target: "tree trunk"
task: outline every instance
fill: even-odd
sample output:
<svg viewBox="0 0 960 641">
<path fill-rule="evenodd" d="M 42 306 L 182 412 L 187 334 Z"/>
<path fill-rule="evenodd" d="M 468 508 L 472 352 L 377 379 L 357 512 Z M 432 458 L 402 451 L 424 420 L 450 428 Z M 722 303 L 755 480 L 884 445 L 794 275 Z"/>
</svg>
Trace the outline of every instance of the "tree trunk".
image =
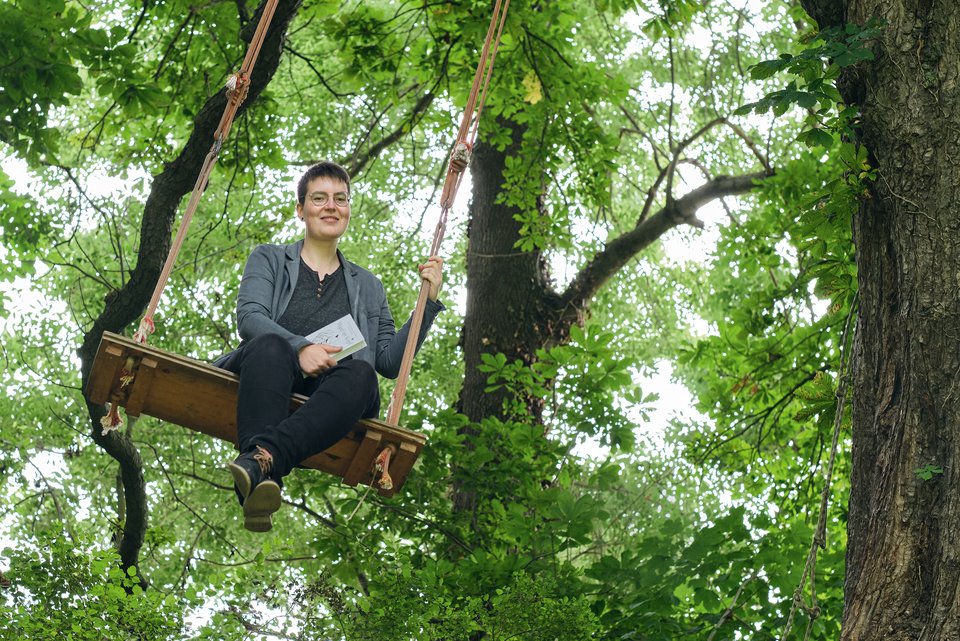
<svg viewBox="0 0 960 641">
<path fill-rule="evenodd" d="M 502 152 L 480 141 L 476 146 L 471 165 L 473 188 L 467 246 L 467 302 L 462 341 L 466 371 L 457 409 L 475 423 L 487 417 L 505 418 L 503 391 L 486 392 L 488 375 L 479 370 L 483 354 L 504 354 L 509 361 L 535 362 L 537 350 L 567 343 L 571 326 L 582 324 L 593 296 L 620 270 L 625 268 L 631 259 L 673 228 L 686 224 L 701 225 L 695 214 L 699 208 L 711 201 L 751 190 L 757 180 L 769 175 L 769 170 L 732 177 L 718 176 L 645 218 L 639 218 L 634 228 L 611 240 L 583 266 L 566 291 L 560 293 L 553 287 L 547 263 L 540 251 L 522 252 L 514 246 L 520 238 L 520 224 L 514 219 L 515 209 L 496 202 L 501 189 L 506 159 L 520 150 L 523 128 L 512 123 L 512 144 Z M 453 502 L 457 511 L 472 511 L 480 498 L 455 488 Z M 541 397 L 524 398 L 527 411 L 534 421 L 541 420 L 544 407 Z"/>
<path fill-rule="evenodd" d="M 522 132 L 517 129 L 514 136 L 516 143 L 502 152 L 482 142 L 477 144 L 471 165 L 473 184 L 467 251 L 467 303 L 462 340 L 465 360 L 465 378 L 460 397 L 460 411 L 474 422 L 489 416 L 502 417 L 503 394 L 484 392 L 488 375 L 478 370 L 482 354 L 504 353 L 510 360 L 519 359 L 529 364 L 545 341 L 550 314 L 545 309 L 546 301 L 556 297 L 550 284 L 544 260 L 540 252 L 522 252 L 514 246 L 520 235 L 520 224 L 514 219 L 515 209 L 495 202 L 500 192 L 505 161 L 508 155 L 516 152 Z M 531 399 L 531 411 L 538 416 L 542 407 Z"/>
<path fill-rule="evenodd" d="M 878 175 L 853 222 L 861 298 L 854 361 L 852 473 L 842 640 L 929 641 L 960 638 L 960 400 L 960 209 L 960 167 L 955 160 L 960 154 L 960 7 L 952 0 L 848 0 L 844 19 L 860 25 L 874 15 L 887 22 L 874 48 L 876 59 L 847 72 L 838 84 L 847 102 L 861 105 L 862 137 Z M 828 3 L 805 0 L 806 9 L 825 26 L 831 26 Z"/>
<path fill-rule="evenodd" d="M 520 235 L 520 224 L 514 219 L 515 209 L 495 201 L 501 190 L 506 158 L 519 150 L 523 128 L 513 126 L 513 143 L 502 152 L 483 142 L 477 142 L 471 163 L 473 190 L 469 211 L 467 255 L 467 302 L 462 335 L 462 343 L 465 361 L 465 374 L 457 409 L 475 423 L 489 417 L 504 418 L 504 391 L 486 392 L 488 374 L 479 370 L 483 354 L 503 353 L 511 361 L 519 359 L 526 364 L 533 362 L 537 349 L 544 345 L 551 315 L 545 311 L 546 301 L 557 299 L 550 284 L 545 262 L 540 251 L 524 252 L 514 246 Z M 474 513 L 479 501 L 484 499 L 456 485 L 452 499 L 455 511 Z M 538 420 L 542 415 L 543 405 L 541 398 L 529 398 L 527 408 L 531 416 Z M 465 432 L 470 435 L 475 428 L 466 427 Z M 472 439 L 465 446 L 473 447 Z"/>
</svg>

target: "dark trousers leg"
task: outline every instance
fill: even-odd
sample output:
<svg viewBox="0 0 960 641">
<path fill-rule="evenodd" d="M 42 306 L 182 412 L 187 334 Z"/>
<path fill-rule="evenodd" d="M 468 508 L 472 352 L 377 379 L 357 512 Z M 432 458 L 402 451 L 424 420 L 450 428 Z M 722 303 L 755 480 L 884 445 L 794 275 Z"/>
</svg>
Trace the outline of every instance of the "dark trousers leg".
<svg viewBox="0 0 960 641">
<path fill-rule="evenodd" d="M 268 425 L 274 425 L 285 419 L 289 414 L 290 396 L 302 378 L 295 351 L 285 339 L 275 334 L 267 334 L 256 337 L 235 350 L 220 366 L 238 375 L 240 379 L 237 404 L 237 437 L 240 452 L 245 452 L 252 448 L 252 440 Z"/>
<path fill-rule="evenodd" d="M 377 417 L 380 401 L 375 371 L 367 362 L 358 360 L 347 360 L 317 377 L 315 389 L 306 403 L 286 419 L 268 427 L 252 440 L 253 444 L 265 447 L 274 454 L 274 478 L 281 478 L 306 458 L 323 451 L 335 444 L 346 435 L 359 419 Z"/>
<path fill-rule="evenodd" d="M 359 419 L 377 417 L 380 403 L 376 374 L 367 362 L 354 359 L 347 360 L 317 377 L 302 377 L 295 351 L 283 338 L 276 335 L 263 335 L 247 343 L 231 355 L 221 366 L 240 375 L 237 416 L 239 450 L 244 453 L 257 445 L 265 446 L 274 456 L 273 477 L 278 481 L 303 460 L 328 448 L 341 439 Z M 293 414 L 288 416 L 291 392 L 309 395 L 309 400 Z"/>
</svg>

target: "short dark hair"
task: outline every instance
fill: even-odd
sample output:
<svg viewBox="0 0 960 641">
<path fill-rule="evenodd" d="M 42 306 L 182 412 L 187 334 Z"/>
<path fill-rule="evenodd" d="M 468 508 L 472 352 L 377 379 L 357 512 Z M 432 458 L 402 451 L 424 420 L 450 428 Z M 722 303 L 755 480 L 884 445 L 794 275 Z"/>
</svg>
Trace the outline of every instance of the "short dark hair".
<svg viewBox="0 0 960 641">
<path fill-rule="evenodd" d="M 350 177 L 346 170 L 340 165 L 330 161 L 321 161 L 309 167 L 305 172 L 298 182 L 297 193 L 297 200 L 298 204 L 303 205 L 306 197 L 306 192 L 310 182 L 317 178 L 324 177 L 338 180 L 346 184 L 348 195 L 350 192 Z"/>
</svg>

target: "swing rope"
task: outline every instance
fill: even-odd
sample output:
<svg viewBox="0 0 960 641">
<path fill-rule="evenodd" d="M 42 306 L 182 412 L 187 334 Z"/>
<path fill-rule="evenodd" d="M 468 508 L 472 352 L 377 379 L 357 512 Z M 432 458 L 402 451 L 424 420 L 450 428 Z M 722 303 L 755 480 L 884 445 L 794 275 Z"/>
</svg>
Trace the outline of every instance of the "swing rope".
<svg viewBox="0 0 960 641">
<path fill-rule="evenodd" d="M 134 336 L 136 342 L 146 344 L 149 336 L 155 331 L 154 315 L 184 241 L 186 233 L 207 184 L 210 175 L 229 132 L 238 110 L 248 94 L 251 74 L 256 63 L 279 0 L 268 0 L 261 15 L 258 25 L 239 70 L 230 77 L 226 84 L 227 103 L 214 135 L 214 141 L 203 163 L 181 222 L 145 313 Z M 101 422 L 103 436 L 121 426 L 122 420 L 119 413 L 119 403 L 114 402 Z M 128 358 L 120 375 L 120 388 L 125 388 L 133 382 L 135 377 L 133 358 Z"/>
<path fill-rule="evenodd" d="M 175 262 L 181 249 L 186 233 L 206 186 L 214 165 L 232 126 L 236 113 L 248 94 L 251 74 L 256 62 L 279 0 L 268 0 L 239 71 L 230 76 L 226 84 L 226 94 L 228 101 L 214 136 L 213 145 L 206 156 L 172 246 L 170 250 L 143 319 L 133 338 L 144 345 L 149 335 L 153 333 L 155 329 L 153 318 Z"/>
<path fill-rule="evenodd" d="M 144 316 L 134 336 L 135 341 L 144 345 L 155 330 L 154 315 L 185 238 L 186 233 L 235 116 L 249 90 L 250 77 L 279 0 L 268 0 L 239 71 L 231 76 L 226 84 L 228 101 L 214 136 L 214 142 L 205 159 L 169 253 Z M 453 206 L 465 169 L 469 164 L 497 52 L 500 44 L 510 0 L 497 0 L 450 158 L 446 177 L 440 199 L 440 214 L 428 256 L 438 255 L 442 243 L 450 210 Z M 428 295 L 429 285 L 425 280 L 421 285 L 397 379 L 388 409 L 386 423 L 397 426 L 401 414 Z M 118 403 L 112 403 L 107 415 L 101 421 L 104 435 L 122 424 Z M 392 446 L 387 446 L 379 457 L 377 465 L 382 470 L 381 487 L 391 483 L 388 468 L 391 454 L 396 454 Z M 135 365 L 130 357 L 119 378 L 121 390 L 131 384 L 135 377 Z"/>
<path fill-rule="evenodd" d="M 449 212 L 453 205 L 466 168 L 469 164 L 476 137 L 481 113 L 484 105 L 496 55 L 501 39 L 510 0 L 497 0 L 485 40 L 478 65 L 464 111 L 455 143 L 451 152 L 446 178 L 440 198 L 441 210 L 428 256 L 438 255 L 443 240 Z M 401 363 L 400 371 L 393 390 L 387 414 L 386 422 L 397 426 L 401 414 L 408 382 L 428 296 L 429 285 L 425 280 L 421 285 Z"/>
</svg>

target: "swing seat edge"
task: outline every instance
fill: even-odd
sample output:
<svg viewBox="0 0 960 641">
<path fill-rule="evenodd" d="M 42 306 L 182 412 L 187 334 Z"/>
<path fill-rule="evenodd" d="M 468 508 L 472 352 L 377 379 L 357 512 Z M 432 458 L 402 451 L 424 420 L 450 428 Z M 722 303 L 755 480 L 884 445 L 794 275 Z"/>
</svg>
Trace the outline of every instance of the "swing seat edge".
<svg viewBox="0 0 960 641">
<path fill-rule="evenodd" d="M 236 401 L 239 385 L 239 378 L 230 372 L 198 360 L 139 343 L 125 336 L 104 331 L 84 392 L 89 402 L 97 404 L 116 403 L 128 410 L 130 416 L 145 414 L 236 445 Z M 377 488 L 380 495 L 390 497 L 400 489 L 426 443 L 427 435 L 376 419 L 361 419 L 343 439 L 328 449 L 303 461 L 300 466 L 322 471 L 342 478 L 350 485 L 374 483 L 373 463 L 382 446 L 371 453 L 367 434 L 378 435 L 375 441 L 383 446 L 393 445 L 397 451 L 390 468 L 394 483 L 391 490 Z M 308 399 L 295 393 L 291 398 L 290 408 L 291 414 Z M 130 373 L 134 379 L 126 386 L 121 385 L 121 378 Z"/>
</svg>

